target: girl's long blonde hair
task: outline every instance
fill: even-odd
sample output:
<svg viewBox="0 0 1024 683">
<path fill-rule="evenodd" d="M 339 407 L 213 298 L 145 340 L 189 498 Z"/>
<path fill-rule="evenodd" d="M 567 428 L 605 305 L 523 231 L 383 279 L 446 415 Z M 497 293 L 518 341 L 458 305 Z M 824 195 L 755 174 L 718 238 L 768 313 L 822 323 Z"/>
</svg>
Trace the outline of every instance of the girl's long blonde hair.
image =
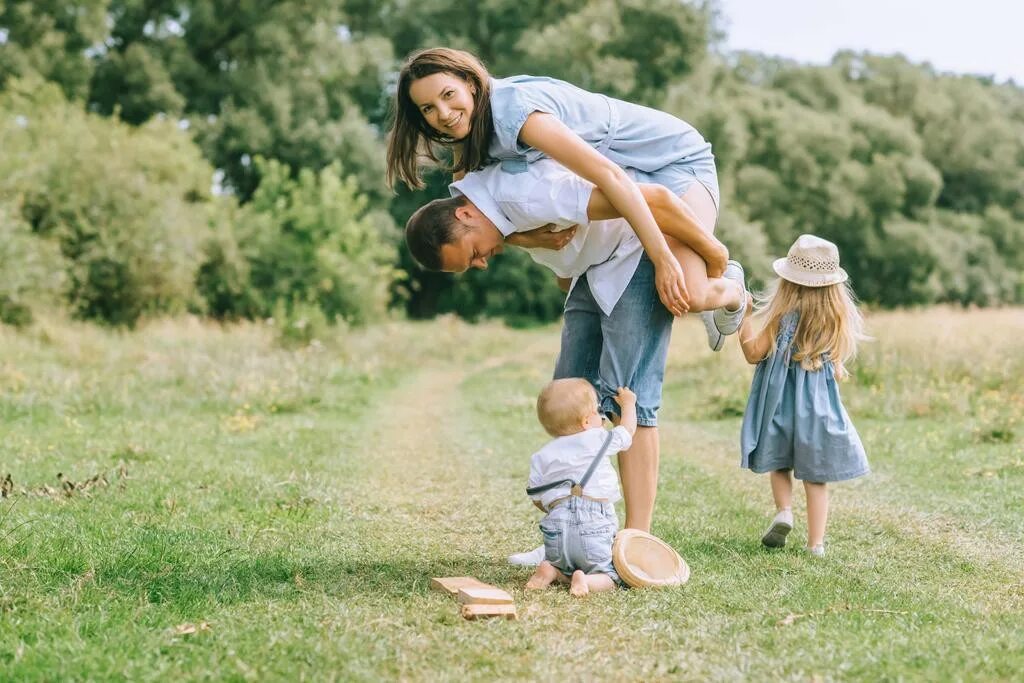
<svg viewBox="0 0 1024 683">
<path fill-rule="evenodd" d="M 758 304 L 754 319 L 756 335 L 767 334 L 771 340 L 770 354 L 776 352 L 776 341 L 782 317 L 793 310 L 799 314 L 799 322 L 793 342 L 793 360 L 798 361 L 805 370 L 812 371 L 820 369 L 824 363 L 823 354 L 827 354 L 834 364 L 838 378 L 847 376 L 846 366 L 856 355 L 858 342 L 869 339 L 864 332 L 864 320 L 857 306 L 854 293 L 846 282 L 820 287 L 807 287 L 779 278 L 770 284 L 764 293 L 757 297 Z"/>
</svg>

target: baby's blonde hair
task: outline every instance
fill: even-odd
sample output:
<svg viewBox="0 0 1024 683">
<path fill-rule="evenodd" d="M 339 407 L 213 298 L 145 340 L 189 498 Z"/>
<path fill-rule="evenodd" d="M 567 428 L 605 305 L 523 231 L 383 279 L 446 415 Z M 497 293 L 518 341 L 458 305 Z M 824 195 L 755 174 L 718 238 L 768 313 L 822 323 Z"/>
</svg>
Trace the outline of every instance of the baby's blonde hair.
<svg viewBox="0 0 1024 683">
<path fill-rule="evenodd" d="M 803 286 L 780 278 L 770 284 L 764 293 L 758 297 L 757 311 L 754 316 L 755 335 L 767 334 L 771 340 L 770 354 L 776 352 L 776 339 L 782 317 L 790 311 L 798 311 L 799 321 L 793 342 L 794 352 L 792 358 L 808 371 L 820 370 L 824 362 L 822 354 L 828 353 L 840 378 L 847 376 L 846 366 L 856 355 L 858 343 L 869 338 L 865 335 L 863 318 L 857 306 L 854 293 L 846 282 L 820 287 Z"/>
<path fill-rule="evenodd" d="M 539 422 L 552 437 L 563 436 L 580 432 L 584 419 L 597 409 L 597 394 L 590 382 L 581 378 L 555 379 L 544 387 L 537 399 L 537 411 Z"/>
</svg>

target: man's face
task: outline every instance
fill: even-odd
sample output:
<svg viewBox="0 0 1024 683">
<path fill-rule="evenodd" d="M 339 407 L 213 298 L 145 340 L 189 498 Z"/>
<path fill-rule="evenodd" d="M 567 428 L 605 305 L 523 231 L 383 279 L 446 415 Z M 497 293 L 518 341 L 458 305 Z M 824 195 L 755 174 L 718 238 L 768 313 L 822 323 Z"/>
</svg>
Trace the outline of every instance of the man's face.
<svg viewBox="0 0 1024 683">
<path fill-rule="evenodd" d="M 461 273 L 470 268 L 487 269 L 489 258 L 503 251 L 504 238 L 498 229 L 471 204 L 456 210 L 456 216 L 462 227 L 454 242 L 442 246 L 440 251 L 441 259 L 441 270 L 445 272 Z"/>
</svg>

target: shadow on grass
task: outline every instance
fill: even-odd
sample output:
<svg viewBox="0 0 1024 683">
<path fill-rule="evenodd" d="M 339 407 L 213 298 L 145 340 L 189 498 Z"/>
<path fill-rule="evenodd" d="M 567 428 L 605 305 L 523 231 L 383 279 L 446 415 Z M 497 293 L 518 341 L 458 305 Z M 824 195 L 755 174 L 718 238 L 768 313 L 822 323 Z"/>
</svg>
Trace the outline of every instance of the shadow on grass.
<svg viewBox="0 0 1024 683">
<path fill-rule="evenodd" d="M 132 599 L 144 594 L 147 602 L 174 605 L 182 608 L 212 602 L 223 605 L 261 600 L 298 601 L 312 594 L 341 598 L 370 595 L 380 599 L 406 598 L 430 592 L 430 577 L 449 576 L 473 576 L 485 582 L 514 587 L 523 584 L 527 575 L 523 570 L 510 567 L 499 561 L 474 557 L 455 557 L 427 562 L 406 558 L 342 560 L 304 556 L 296 558 L 281 553 L 240 559 L 231 557 L 188 563 L 166 563 L 158 567 L 117 562 L 95 569 L 96 584 Z"/>
</svg>

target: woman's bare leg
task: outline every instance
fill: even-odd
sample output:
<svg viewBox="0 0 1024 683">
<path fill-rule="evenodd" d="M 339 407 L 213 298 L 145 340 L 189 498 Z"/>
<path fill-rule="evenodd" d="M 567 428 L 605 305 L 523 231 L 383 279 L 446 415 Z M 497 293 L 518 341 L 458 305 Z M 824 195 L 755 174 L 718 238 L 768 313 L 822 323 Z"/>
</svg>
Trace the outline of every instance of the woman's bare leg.
<svg viewBox="0 0 1024 683">
<path fill-rule="evenodd" d="M 683 268 L 686 285 L 690 298 L 690 312 L 710 311 L 722 307 L 734 310 L 744 303 L 744 293 L 735 281 L 724 278 L 707 278 L 707 266 L 703 258 L 690 247 L 671 237 L 666 235 L 670 248 Z M 717 220 L 718 212 L 710 193 L 702 183 L 696 182 L 682 195 L 681 199 L 693 213 L 700 224 L 707 232 L 713 234 Z"/>
</svg>

